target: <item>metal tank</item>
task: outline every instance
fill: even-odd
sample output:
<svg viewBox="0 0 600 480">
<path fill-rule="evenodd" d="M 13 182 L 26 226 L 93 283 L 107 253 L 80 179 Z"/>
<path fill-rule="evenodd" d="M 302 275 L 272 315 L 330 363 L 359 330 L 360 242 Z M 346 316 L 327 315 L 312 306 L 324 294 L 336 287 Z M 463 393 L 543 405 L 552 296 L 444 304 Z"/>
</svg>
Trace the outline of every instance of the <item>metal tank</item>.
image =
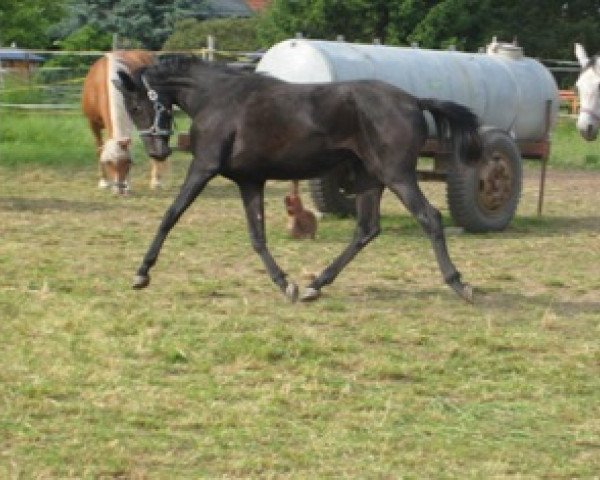
<svg viewBox="0 0 600 480">
<path fill-rule="evenodd" d="M 435 143 L 434 123 L 426 111 L 431 139 L 420 154 L 435 158 L 433 171 L 419 171 L 420 179 L 446 180 L 448 205 L 455 223 L 472 232 L 503 230 L 513 218 L 519 202 L 522 186 L 522 157 L 543 160 L 537 212 L 541 214 L 546 163 L 549 153 L 549 132 L 557 120 L 560 99 L 557 85 L 552 75 L 540 62 L 524 56 L 521 48 L 514 44 L 500 43 L 494 39 L 483 54 L 413 48 L 301 39 L 290 39 L 277 44 L 266 52 L 255 70 L 289 82 L 304 83 L 317 83 L 366 79 L 378 79 L 392 84 L 420 98 L 429 97 L 452 101 L 466 106 L 479 116 L 482 125 L 483 159 L 472 168 L 454 160 Z M 310 181 L 310 191 L 315 204 L 321 211 L 344 215 L 355 213 L 352 171 L 345 166 L 340 169 Z"/>
<path fill-rule="evenodd" d="M 313 83 L 368 79 L 378 79 L 392 84 L 420 98 L 429 97 L 452 101 L 467 106 L 480 117 L 482 124 L 496 127 L 510 133 L 515 139 L 535 140 L 542 138 L 547 131 L 546 102 L 551 100 L 550 123 L 554 123 L 558 113 L 560 95 L 552 74 L 538 61 L 524 56 L 521 49 L 511 44 L 492 43 L 485 53 L 469 53 L 412 48 L 300 39 L 290 39 L 277 44 L 267 51 L 257 66 L 257 71 L 268 74 L 286 81 L 300 83 Z"/>
</svg>

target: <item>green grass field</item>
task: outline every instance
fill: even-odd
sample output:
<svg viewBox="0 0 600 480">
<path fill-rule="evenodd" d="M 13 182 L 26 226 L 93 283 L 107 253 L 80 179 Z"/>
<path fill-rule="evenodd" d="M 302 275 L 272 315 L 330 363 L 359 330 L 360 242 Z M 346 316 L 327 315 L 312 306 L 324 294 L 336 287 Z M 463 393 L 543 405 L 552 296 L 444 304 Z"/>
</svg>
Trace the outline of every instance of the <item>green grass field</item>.
<svg viewBox="0 0 600 480">
<path fill-rule="evenodd" d="M 570 122 L 561 122 L 555 136 L 543 217 L 536 216 L 539 165 L 528 163 L 518 216 L 505 232 L 485 235 L 449 234 L 450 254 L 466 279 L 476 287 L 476 305 L 466 305 L 442 284 L 431 248 L 416 223 L 387 191 L 383 197 L 383 234 L 359 255 L 316 303 L 289 305 L 271 283 L 248 241 L 241 204 L 235 186 L 220 178 L 211 183 L 174 229 L 153 272 L 153 284 L 143 292 L 129 289 L 134 272 L 185 172 L 188 159 L 179 153 L 173 160 L 167 188 L 155 193 L 147 187 L 149 167 L 139 151 L 133 173 L 133 194 L 124 199 L 98 189 L 91 139 L 80 116 L 47 117 L 0 113 L 0 337 L 4 342 L 0 365 L 0 478 L 15 479 L 386 478 L 598 478 L 600 467 L 600 174 L 594 145 L 578 140 Z M 269 183 L 266 205 L 269 244 L 273 253 L 292 278 L 303 284 L 341 250 L 352 233 L 352 220 L 323 218 L 315 242 L 287 239 L 282 199 L 288 184 Z M 427 197 L 448 216 L 442 184 L 423 184 Z"/>
<path fill-rule="evenodd" d="M 94 151 L 90 133 L 85 120 L 79 111 L 65 111 L 56 113 L 30 112 L 5 110 L 0 112 L 0 160 L 3 165 L 12 165 L 35 164 L 53 166 L 88 166 Z M 560 118 L 552 134 L 552 143 L 550 165 L 560 168 L 600 169 L 600 156 L 596 143 L 582 141 L 571 118 Z M 177 131 L 186 131 L 189 120 L 182 115 L 178 115 Z M 135 144 L 138 158 L 144 156 L 138 140 Z"/>
</svg>

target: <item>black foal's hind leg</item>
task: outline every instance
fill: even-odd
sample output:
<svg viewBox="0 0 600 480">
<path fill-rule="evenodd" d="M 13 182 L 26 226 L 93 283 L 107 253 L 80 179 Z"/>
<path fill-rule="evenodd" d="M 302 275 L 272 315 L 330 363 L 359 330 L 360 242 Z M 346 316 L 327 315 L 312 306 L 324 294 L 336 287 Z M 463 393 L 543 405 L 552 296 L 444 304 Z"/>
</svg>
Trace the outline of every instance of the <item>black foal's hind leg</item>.
<svg viewBox="0 0 600 480">
<path fill-rule="evenodd" d="M 298 297 L 298 288 L 296 284 L 292 282 L 288 283 L 285 272 L 279 267 L 268 250 L 265 233 L 264 210 L 264 182 L 258 183 L 238 183 L 242 197 L 252 246 L 263 262 L 272 280 L 282 291 L 290 301 L 295 302 Z"/>
<path fill-rule="evenodd" d="M 450 259 L 447 248 L 440 212 L 430 204 L 423 194 L 418 185 L 415 174 L 410 173 L 403 180 L 392 182 L 388 186 L 401 200 L 410 212 L 419 222 L 431 241 L 440 270 L 446 283 L 460 296 L 468 302 L 473 303 L 473 288 L 467 284 L 462 283 L 460 274 Z"/>
<path fill-rule="evenodd" d="M 350 243 L 334 261 L 322 271 L 320 275 L 308 285 L 300 298 L 303 302 L 313 300 L 320 296 L 320 289 L 324 286 L 332 283 L 345 266 L 372 240 L 380 233 L 380 204 L 383 187 L 378 181 L 372 178 L 362 176 L 361 181 L 362 185 L 357 185 L 360 189 L 356 196 L 357 212 L 357 223 L 354 235 Z"/>
<path fill-rule="evenodd" d="M 146 287 L 150 281 L 149 270 L 155 263 L 161 248 L 170 230 L 176 223 L 187 208 L 204 188 L 210 179 L 214 177 L 214 174 L 206 172 L 192 172 L 190 171 L 178 195 L 165 214 L 157 232 L 138 270 L 133 284 L 133 288 L 140 289 Z"/>
</svg>

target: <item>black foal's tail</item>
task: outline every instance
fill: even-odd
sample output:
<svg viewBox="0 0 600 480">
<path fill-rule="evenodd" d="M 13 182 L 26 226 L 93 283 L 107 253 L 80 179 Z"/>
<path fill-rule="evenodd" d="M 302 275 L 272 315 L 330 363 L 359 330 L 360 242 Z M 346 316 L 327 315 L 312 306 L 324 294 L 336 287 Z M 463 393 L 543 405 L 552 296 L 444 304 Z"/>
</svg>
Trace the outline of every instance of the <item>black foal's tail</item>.
<svg viewBox="0 0 600 480">
<path fill-rule="evenodd" d="M 478 117 L 468 108 L 453 102 L 428 98 L 426 99 L 418 99 L 418 103 L 421 109 L 429 111 L 434 118 L 439 138 L 442 143 L 448 140 L 448 134 L 453 142 L 457 153 L 460 158 L 467 163 L 474 163 L 482 157 L 482 142 L 478 132 L 479 122 Z"/>
</svg>

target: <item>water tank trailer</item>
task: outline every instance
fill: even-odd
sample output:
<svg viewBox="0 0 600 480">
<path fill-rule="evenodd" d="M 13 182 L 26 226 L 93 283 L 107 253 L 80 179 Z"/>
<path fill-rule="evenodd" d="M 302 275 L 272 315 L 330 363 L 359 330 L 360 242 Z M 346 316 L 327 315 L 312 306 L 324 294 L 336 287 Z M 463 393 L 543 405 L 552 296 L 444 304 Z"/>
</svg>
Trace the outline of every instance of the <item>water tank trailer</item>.
<svg viewBox="0 0 600 480">
<path fill-rule="evenodd" d="M 429 97 L 452 101 L 465 105 L 480 117 L 484 149 L 483 158 L 474 168 L 452 160 L 450 152 L 443 151 L 436 139 L 433 121 L 429 117 L 430 137 L 420 154 L 433 158 L 433 169 L 419 172 L 420 180 L 446 180 L 448 206 L 455 223 L 471 232 L 503 230 L 512 220 L 520 198 L 522 182 L 522 157 L 543 160 L 538 210 L 541 214 L 546 161 L 549 155 L 549 133 L 557 118 L 560 100 L 557 85 L 551 73 L 540 62 L 524 56 L 520 46 L 493 41 L 483 53 L 467 53 L 450 50 L 435 50 L 302 39 L 290 39 L 277 44 L 266 52 L 255 70 L 289 82 L 304 83 L 317 83 L 364 79 L 376 79 L 388 82 L 418 97 Z M 341 167 L 335 171 L 310 181 L 310 191 L 315 204 L 321 211 L 344 215 L 355 213 L 352 171 Z"/>
</svg>

